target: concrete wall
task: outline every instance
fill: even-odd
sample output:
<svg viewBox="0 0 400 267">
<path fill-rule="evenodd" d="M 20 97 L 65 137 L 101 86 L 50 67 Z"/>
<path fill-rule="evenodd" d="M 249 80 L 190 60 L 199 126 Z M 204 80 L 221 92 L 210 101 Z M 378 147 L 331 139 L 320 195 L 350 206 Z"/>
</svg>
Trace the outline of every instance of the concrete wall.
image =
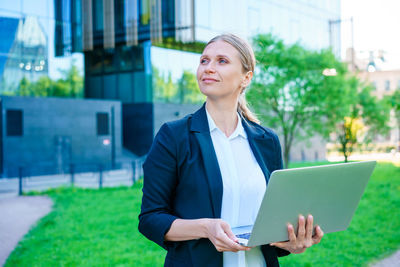
<svg viewBox="0 0 400 267">
<path fill-rule="evenodd" d="M 326 146 L 327 142 L 320 136 L 316 135 L 307 140 L 297 142 L 295 141 L 292 147 L 290 155 L 290 161 L 296 162 L 301 161 L 321 161 L 326 160 Z M 283 144 L 281 140 L 282 148 L 283 150 Z"/>
<path fill-rule="evenodd" d="M 43 170 L 39 168 L 43 163 L 54 164 L 56 170 L 60 171 L 68 166 L 69 162 L 84 163 L 99 163 L 110 164 L 112 157 L 112 138 L 111 109 L 114 108 L 114 116 L 115 156 L 120 155 L 122 147 L 121 134 L 121 105 L 119 101 L 108 101 L 53 98 L 2 97 L 3 135 L 3 153 L 4 173 L 13 172 L 16 166 L 21 165 L 31 166 L 32 172 Z M 23 136 L 6 136 L 6 113 L 7 109 L 19 109 L 23 111 Z M 108 113 L 109 123 L 109 135 L 97 136 L 96 112 Z M 110 141 L 108 145 L 106 138 Z"/>
<path fill-rule="evenodd" d="M 154 129 L 153 136 L 155 136 L 159 130 L 163 123 L 170 121 L 176 120 L 184 117 L 189 114 L 193 113 L 199 109 L 203 105 L 201 104 L 196 105 L 190 104 L 181 104 L 159 103 L 154 103 L 153 107 L 154 117 Z"/>
</svg>

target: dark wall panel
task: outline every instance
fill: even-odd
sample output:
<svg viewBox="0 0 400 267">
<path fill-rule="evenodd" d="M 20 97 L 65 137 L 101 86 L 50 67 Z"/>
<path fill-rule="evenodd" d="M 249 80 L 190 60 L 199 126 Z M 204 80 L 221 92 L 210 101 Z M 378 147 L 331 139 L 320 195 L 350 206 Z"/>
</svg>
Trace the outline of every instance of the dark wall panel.
<svg viewBox="0 0 400 267">
<path fill-rule="evenodd" d="M 128 149 L 136 155 L 141 156 L 147 153 L 152 143 L 153 139 L 153 103 L 137 103 L 135 104 L 123 104 L 122 111 L 123 109 L 123 146 Z"/>
</svg>

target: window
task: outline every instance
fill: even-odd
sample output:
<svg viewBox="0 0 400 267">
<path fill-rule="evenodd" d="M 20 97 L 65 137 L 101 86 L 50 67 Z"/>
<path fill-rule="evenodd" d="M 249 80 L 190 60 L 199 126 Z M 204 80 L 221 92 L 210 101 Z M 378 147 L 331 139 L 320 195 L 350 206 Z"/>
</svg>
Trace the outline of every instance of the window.
<svg viewBox="0 0 400 267">
<path fill-rule="evenodd" d="M 119 70 L 122 71 L 132 70 L 134 68 L 133 63 L 133 61 L 132 48 L 128 46 L 117 46 L 116 50 L 119 57 Z"/>
<path fill-rule="evenodd" d="M 7 136 L 22 136 L 23 134 L 23 111 L 21 110 L 13 110 L 11 109 L 6 111 L 6 124 Z"/>
<path fill-rule="evenodd" d="M 109 135 L 109 122 L 108 113 L 98 113 L 96 114 L 97 124 L 97 134 L 98 136 L 105 135 Z"/>
<path fill-rule="evenodd" d="M 104 28 L 103 19 L 103 0 L 94 0 L 93 3 L 93 23 L 94 31 L 98 32 L 96 31 L 102 32 Z"/>
<path fill-rule="evenodd" d="M 114 8 L 115 18 L 114 16 L 115 24 L 115 30 L 116 32 L 123 31 L 125 26 L 124 21 L 125 23 L 125 18 L 124 7 L 125 1 L 123 0 L 114 0 Z"/>
<path fill-rule="evenodd" d="M 85 59 L 85 63 L 86 69 L 89 74 L 99 74 L 102 72 L 103 66 L 103 49 L 93 49 L 95 50 L 86 52 Z"/>
<path fill-rule="evenodd" d="M 104 61 L 103 59 L 104 72 L 108 73 L 117 71 L 116 70 L 115 65 L 115 54 L 114 49 L 104 49 Z"/>
<path fill-rule="evenodd" d="M 385 82 L 385 89 L 386 91 L 390 91 L 390 82 L 391 81 L 387 80 Z"/>
<path fill-rule="evenodd" d="M 140 21 L 143 26 L 148 25 L 149 25 L 150 21 L 150 0 L 143 0 L 139 2 L 140 4 Z"/>
<path fill-rule="evenodd" d="M 377 90 L 377 82 L 375 81 L 373 81 L 372 84 L 373 89 L 376 90 Z"/>
</svg>

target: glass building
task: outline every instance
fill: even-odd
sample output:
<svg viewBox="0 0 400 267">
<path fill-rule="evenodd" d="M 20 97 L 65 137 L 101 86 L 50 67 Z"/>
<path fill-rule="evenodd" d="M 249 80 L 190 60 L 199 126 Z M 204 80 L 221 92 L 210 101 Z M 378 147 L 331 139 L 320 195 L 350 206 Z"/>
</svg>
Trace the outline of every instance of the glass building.
<svg viewBox="0 0 400 267">
<path fill-rule="evenodd" d="M 312 49 L 332 48 L 336 55 L 340 56 L 340 24 L 334 22 L 340 20 L 340 0 L 189 0 L 42 0 L 34 1 L 22 0 L 12 4 L 0 3 L 0 17 L 8 18 L 12 17 L 24 22 L 28 15 L 36 17 L 46 42 L 42 42 L 43 55 L 31 60 L 38 66 L 44 61 L 42 72 L 52 77 L 60 77 L 59 69 L 65 68 L 75 63 L 84 75 L 84 98 L 90 98 L 118 100 L 122 102 L 124 146 L 139 155 L 146 153 L 152 141 L 153 135 L 164 121 L 177 118 L 195 109 L 205 98 L 198 91 L 195 75 L 200 53 L 206 42 L 216 35 L 225 32 L 232 32 L 250 40 L 257 33 L 272 33 L 288 43 L 299 42 L 306 47 Z M 4 62 L 13 53 L 2 44 L 0 48 L 0 74 L 4 73 Z M 16 27 L 16 22 L 9 22 L 7 27 L 9 31 Z M 21 74 L 27 70 L 20 67 Z"/>
<path fill-rule="evenodd" d="M 53 0 L 40 0 L 34 1 L 23 0 L 19 1 L 0 1 L 0 36 L 1 40 L 0 47 L 0 94 L 13 95 L 17 95 L 20 88 L 20 84 L 23 78 L 28 82 L 37 82 L 42 77 L 47 77 L 53 80 L 64 78 L 64 74 L 74 63 L 83 76 L 83 55 L 81 52 L 60 54 L 56 53 L 55 38 L 55 33 L 56 23 Z M 66 28 L 72 28 L 67 23 L 63 23 Z"/>
</svg>

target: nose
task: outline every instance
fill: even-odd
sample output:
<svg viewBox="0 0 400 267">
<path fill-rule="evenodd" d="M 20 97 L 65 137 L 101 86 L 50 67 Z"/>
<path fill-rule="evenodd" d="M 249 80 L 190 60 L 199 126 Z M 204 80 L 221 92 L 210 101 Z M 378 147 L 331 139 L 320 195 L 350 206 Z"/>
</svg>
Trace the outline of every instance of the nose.
<svg viewBox="0 0 400 267">
<path fill-rule="evenodd" d="M 211 62 L 205 66 L 205 73 L 215 73 L 215 67 L 213 62 Z"/>
</svg>

